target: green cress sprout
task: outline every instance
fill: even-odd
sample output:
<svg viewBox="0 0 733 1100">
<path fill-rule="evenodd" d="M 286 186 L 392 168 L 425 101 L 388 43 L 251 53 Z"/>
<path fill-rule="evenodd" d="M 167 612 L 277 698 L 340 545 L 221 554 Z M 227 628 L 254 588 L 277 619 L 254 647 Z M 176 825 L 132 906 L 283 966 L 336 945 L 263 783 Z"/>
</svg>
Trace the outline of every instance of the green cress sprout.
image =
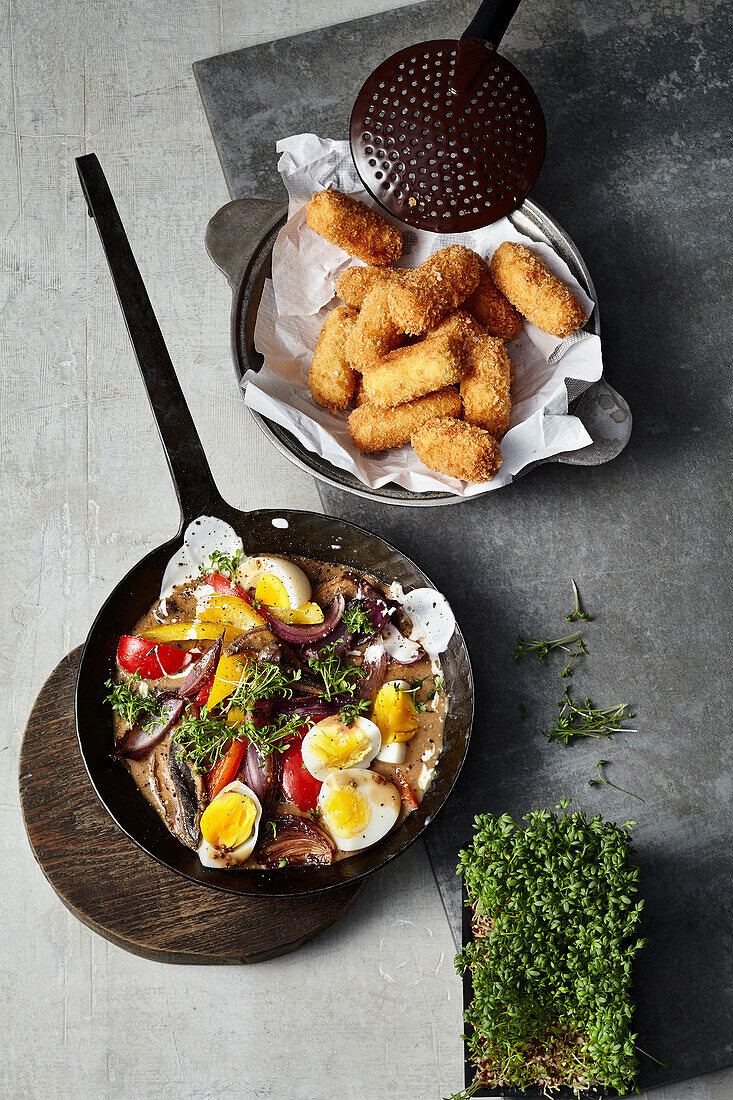
<svg viewBox="0 0 733 1100">
<path fill-rule="evenodd" d="M 638 869 L 630 863 L 632 821 L 619 826 L 579 812 L 568 813 L 569 799 L 558 805 L 561 815 L 543 809 L 525 815 L 523 829 L 508 815 L 485 814 L 475 817 L 473 844 L 459 855 L 458 873 L 463 875 L 472 917 L 473 938 L 455 958 L 459 975 L 470 970 L 474 997 L 464 1016 L 469 1056 L 476 1073 L 472 1087 L 456 1096 L 467 1097 L 478 1088 L 500 1085 L 518 1091 L 537 1084 L 547 1090 L 567 1086 L 576 1092 L 595 1085 L 625 1093 L 634 1083 L 637 1066 L 633 1031 L 632 962 L 645 941 L 637 936 L 643 901 L 636 900 Z"/>
</svg>

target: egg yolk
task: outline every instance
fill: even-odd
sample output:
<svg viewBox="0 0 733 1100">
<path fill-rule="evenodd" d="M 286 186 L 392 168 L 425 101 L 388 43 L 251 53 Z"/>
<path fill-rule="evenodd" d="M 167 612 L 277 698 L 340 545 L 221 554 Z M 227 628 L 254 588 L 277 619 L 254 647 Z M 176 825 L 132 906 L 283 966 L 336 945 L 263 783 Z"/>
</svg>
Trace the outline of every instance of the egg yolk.
<svg viewBox="0 0 733 1100">
<path fill-rule="evenodd" d="M 352 838 L 365 830 L 371 817 L 371 812 L 368 800 L 360 791 L 351 786 L 333 788 L 326 796 L 321 803 L 321 811 L 328 826 L 336 836 L 344 838 Z"/>
<path fill-rule="evenodd" d="M 202 815 L 200 823 L 201 832 L 207 842 L 217 848 L 230 850 L 239 846 L 251 836 L 257 814 L 257 808 L 251 799 L 244 795 L 235 791 L 228 791 L 218 796 L 211 802 Z"/>
<path fill-rule="evenodd" d="M 371 754 L 371 740 L 365 732 L 354 725 L 347 727 L 337 719 L 332 722 L 321 725 L 313 733 L 309 741 L 309 751 L 324 767 L 341 770 L 358 766 Z"/>
<path fill-rule="evenodd" d="M 393 681 L 384 685 L 378 693 L 374 703 L 372 719 L 379 728 L 384 743 L 400 743 L 408 741 L 414 736 L 418 726 L 417 713 L 412 692 L 407 692 L 401 689 Z"/>
<path fill-rule="evenodd" d="M 281 580 L 272 574 L 266 574 L 260 578 L 256 586 L 255 595 L 256 600 L 266 605 L 286 610 L 290 609 L 290 601 L 285 586 Z"/>
</svg>

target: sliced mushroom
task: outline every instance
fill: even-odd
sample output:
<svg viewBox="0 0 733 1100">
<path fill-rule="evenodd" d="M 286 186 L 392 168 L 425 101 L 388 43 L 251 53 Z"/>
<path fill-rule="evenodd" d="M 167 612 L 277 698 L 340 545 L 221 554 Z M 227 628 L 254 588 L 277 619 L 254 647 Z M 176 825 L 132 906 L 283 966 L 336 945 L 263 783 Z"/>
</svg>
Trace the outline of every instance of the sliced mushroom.
<svg viewBox="0 0 733 1100">
<path fill-rule="evenodd" d="M 169 829 L 177 839 L 190 848 L 198 847 L 200 836 L 199 824 L 204 800 L 203 781 L 191 771 L 178 746 L 170 735 L 151 752 L 148 773 L 151 789 L 157 803 L 161 809 Z"/>
</svg>

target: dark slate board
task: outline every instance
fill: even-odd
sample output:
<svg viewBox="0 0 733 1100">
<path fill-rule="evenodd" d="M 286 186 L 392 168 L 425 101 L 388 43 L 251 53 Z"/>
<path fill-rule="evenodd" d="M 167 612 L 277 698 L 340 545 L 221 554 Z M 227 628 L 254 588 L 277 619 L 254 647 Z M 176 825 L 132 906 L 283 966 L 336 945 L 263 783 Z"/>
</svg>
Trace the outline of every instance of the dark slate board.
<svg viewBox="0 0 733 1100">
<path fill-rule="evenodd" d="M 570 795 L 575 805 L 620 821 L 634 817 L 650 944 L 637 967 L 639 1045 L 668 1066 L 641 1060 L 644 1087 L 717 1069 L 733 1063 L 733 993 L 731 985 L 731 776 L 729 680 L 730 639 L 729 496 L 731 440 L 723 405 L 728 376 L 730 281 L 722 216 L 731 181 L 721 161 L 727 117 L 722 74 L 730 51 L 730 27 L 724 7 L 708 3 L 671 16 L 661 0 L 641 6 L 618 0 L 599 5 L 552 0 L 542 5 L 526 0 L 502 45 L 530 80 L 543 102 L 549 130 L 548 159 L 532 196 L 558 218 L 579 246 L 595 281 L 603 314 L 605 375 L 628 398 L 636 421 L 631 443 L 617 461 L 602 467 L 544 466 L 508 488 L 472 502 L 432 511 L 384 506 L 321 487 L 325 509 L 378 531 L 420 562 L 451 600 L 469 642 L 477 684 L 477 719 L 468 764 L 442 819 L 428 834 L 428 847 L 454 930 L 460 936 L 460 890 L 454 871 L 457 850 L 470 836 L 472 815 L 481 810 L 520 814 Z M 303 130 L 342 137 L 360 80 L 383 56 L 411 42 L 461 31 L 473 4 L 430 2 L 200 62 L 196 72 L 232 196 L 282 197 L 273 140 Z M 602 704 L 629 700 L 640 732 L 563 748 L 540 738 L 562 690 L 558 663 L 512 662 L 515 635 L 557 636 L 570 603 L 570 577 L 575 577 L 596 620 L 585 631 L 591 655 L 578 665 L 573 690 Z M 644 805 L 614 790 L 587 787 L 599 757 L 610 759 L 609 778 L 646 798 Z M 520 722 L 518 702 L 527 704 L 533 717 Z"/>
</svg>

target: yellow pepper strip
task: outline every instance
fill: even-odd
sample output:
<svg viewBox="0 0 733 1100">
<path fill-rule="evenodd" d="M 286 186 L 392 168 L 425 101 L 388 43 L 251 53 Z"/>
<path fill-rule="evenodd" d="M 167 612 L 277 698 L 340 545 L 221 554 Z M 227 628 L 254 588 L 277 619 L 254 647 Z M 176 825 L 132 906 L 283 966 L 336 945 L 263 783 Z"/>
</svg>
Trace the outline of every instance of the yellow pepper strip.
<svg viewBox="0 0 733 1100">
<path fill-rule="evenodd" d="M 256 626 L 267 626 L 266 620 L 257 614 L 252 607 L 239 597 L 231 596 L 214 595 L 209 598 L 204 609 L 200 613 L 200 618 L 206 622 L 217 623 L 234 628 L 240 632 L 244 632 Z"/>
<path fill-rule="evenodd" d="M 317 604 L 311 602 L 305 604 L 300 608 L 292 610 L 284 610 L 277 607 L 267 606 L 268 613 L 282 622 L 298 625 L 318 625 L 324 621 L 324 616 L 322 608 Z"/>
<path fill-rule="evenodd" d="M 222 626 L 217 624 L 213 622 L 187 622 L 165 623 L 142 632 L 140 636 L 144 639 L 162 643 L 195 640 L 215 640 L 222 634 Z"/>
<path fill-rule="evenodd" d="M 234 657 L 222 655 L 217 665 L 215 676 L 207 703 L 209 710 L 233 694 L 240 682 L 243 670 L 242 663 Z"/>
<path fill-rule="evenodd" d="M 382 740 L 385 744 L 406 742 L 414 736 L 418 726 L 417 713 L 412 693 L 402 690 L 393 682 L 388 682 L 382 686 L 376 697 L 373 708 L 372 719 L 382 733 Z"/>
<path fill-rule="evenodd" d="M 270 573 L 260 577 L 255 590 L 255 599 L 269 607 L 273 607 L 284 610 L 290 610 L 290 603 L 285 586 L 280 579 Z"/>
<path fill-rule="evenodd" d="M 227 712 L 226 719 L 226 725 L 233 727 L 239 727 L 245 724 L 246 717 L 244 712 L 239 708 L 233 707 Z"/>
</svg>

